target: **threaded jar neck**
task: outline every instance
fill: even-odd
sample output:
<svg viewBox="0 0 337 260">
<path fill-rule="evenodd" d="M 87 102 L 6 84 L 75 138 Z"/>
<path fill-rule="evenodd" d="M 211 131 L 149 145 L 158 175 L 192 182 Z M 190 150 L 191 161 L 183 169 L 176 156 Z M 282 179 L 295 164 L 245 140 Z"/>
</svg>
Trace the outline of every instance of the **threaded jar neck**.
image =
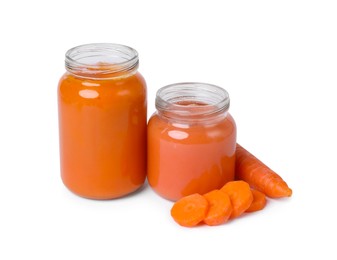
<svg viewBox="0 0 337 260">
<path fill-rule="evenodd" d="M 77 76 L 85 78 L 101 78 L 105 79 L 123 75 L 127 73 L 131 73 L 137 70 L 139 62 L 138 54 L 137 51 L 130 47 L 124 45 L 108 43 L 93 43 L 77 46 L 67 51 L 65 57 L 65 67 L 68 72 Z"/>
<path fill-rule="evenodd" d="M 166 86 L 158 90 L 156 96 L 156 107 L 159 114 L 165 117 L 173 119 L 177 119 L 185 121 L 198 120 L 206 120 L 224 115 L 229 110 L 230 101 L 228 92 L 222 88 L 211 84 L 192 82 L 188 82 L 184 83 L 179 83 Z"/>
</svg>

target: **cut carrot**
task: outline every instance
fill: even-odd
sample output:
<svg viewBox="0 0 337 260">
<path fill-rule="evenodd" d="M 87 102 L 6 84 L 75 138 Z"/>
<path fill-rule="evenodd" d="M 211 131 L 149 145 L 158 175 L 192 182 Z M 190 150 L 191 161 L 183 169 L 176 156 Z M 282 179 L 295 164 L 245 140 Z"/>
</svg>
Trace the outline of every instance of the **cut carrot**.
<svg viewBox="0 0 337 260">
<path fill-rule="evenodd" d="M 208 202 L 206 198 L 199 194 L 196 193 L 191 195 L 186 196 L 175 202 L 171 210 L 171 215 L 173 218 L 179 225 L 187 227 L 191 227 L 195 226 L 203 220 L 206 216 L 209 206 Z"/>
<path fill-rule="evenodd" d="M 250 206 L 245 212 L 254 212 L 260 210 L 262 210 L 265 206 L 267 201 L 266 199 L 266 195 L 258 190 L 252 189 L 251 192 L 252 190 L 253 197 L 253 201 Z"/>
<path fill-rule="evenodd" d="M 253 197 L 249 184 L 243 181 L 231 181 L 227 183 L 221 188 L 221 191 L 226 193 L 229 195 L 233 209 L 230 217 L 231 219 L 239 216 L 247 210 L 250 206 L 253 200 Z"/>
<path fill-rule="evenodd" d="M 269 197 L 273 198 L 288 197 L 292 195 L 292 190 L 288 186 L 286 182 L 277 174 L 246 150 L 241 146 L 237 143 L 236 150 L 236 163 L 235 174 L 236 178 L 248 182 L 250 186 L 264 193 Z"/>
<path fill-rule="evenodd" d="M 207 199 L 209 206 L 208 213 L 204 219 L 204 223 L 211 226 L 219 225 L 224 223 L 227 222 L 230 216 L 232 211 L 232 207 L 229 195 L 219 190 L 214 190 L 202 195 Z"/>
</svg>

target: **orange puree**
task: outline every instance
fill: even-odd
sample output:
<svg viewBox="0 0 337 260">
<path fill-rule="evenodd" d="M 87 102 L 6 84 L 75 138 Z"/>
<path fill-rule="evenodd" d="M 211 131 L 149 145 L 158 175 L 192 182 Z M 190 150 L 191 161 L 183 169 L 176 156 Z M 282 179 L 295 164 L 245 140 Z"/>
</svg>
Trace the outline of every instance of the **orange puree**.
<svg viewBox="0 0 337 260">
<path fill-rule="evenodd" d="M 234 179 L 235 152 L 236 138 L 236 128 L 235 123 L 231 115 L 227 113 L 220 118 L 208 121 L 198 121 L 196 116 L 193 123 L 189 122 L 177 121 L 166 118 L 162 115 L 155 113 L 150 120 L 148 126 L 148 181 L 152 188 L 160 195 L 170 200 L 175 201 L 184 196 L 195 193 L 203 194 L 215 189 L 222 187 L 225 183 Z M 175 104 L 201 108 L 204 104 L 196 102 L 189 104 L 185 102 L 178 102 Z"/>
<path fill-rule="evenodd" d="M 71 191 L 81 196 L 94 199 L 110 199 L 120 197 L 136 190 L 143 184 L 146 176 L 146 127 L 147 111 L 145 82 L 142 76 L 136 71 L 137 67 L 129 70 L 125 68 L 124 72 L 118 71 L 117 66 L 99 65 L 94 64 L 86 68 L 79 66 L 74 66 L 66 72 L 60 80 L 58 90 L 59 118 L 60 148 L 61 176 L 64 183 Z"/>
</svg>

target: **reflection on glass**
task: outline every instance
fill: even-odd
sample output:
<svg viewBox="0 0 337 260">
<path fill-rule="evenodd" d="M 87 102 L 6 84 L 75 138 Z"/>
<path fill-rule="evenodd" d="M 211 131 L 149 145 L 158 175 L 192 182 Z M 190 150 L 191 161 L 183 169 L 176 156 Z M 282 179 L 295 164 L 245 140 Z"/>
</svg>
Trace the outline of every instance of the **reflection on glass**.
<svg viewBox="0 0 337 260">
<path fill-rule="evenodd" d="M 79 95 L 84 98 L 91 99 L 97 98 L 99 95 L 100 94 L 96 91 L 94 90 L 84 89 L 86 90 L 81 90 L 79 91 Z"/>
</svg>

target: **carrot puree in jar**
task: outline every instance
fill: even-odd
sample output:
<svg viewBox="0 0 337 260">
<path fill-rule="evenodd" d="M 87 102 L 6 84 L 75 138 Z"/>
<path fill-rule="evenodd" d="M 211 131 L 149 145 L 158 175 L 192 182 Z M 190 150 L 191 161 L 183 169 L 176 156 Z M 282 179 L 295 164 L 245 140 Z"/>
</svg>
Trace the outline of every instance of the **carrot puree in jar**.
<svg viewBox="0 0 337 260">
<path fill-rule="evenodd" d="M 126 46 L 114 44 L 90 44 L 76 47 L 68 51 L 66 55 L 66 65 L 67 71 L 60 80 L 58 91 L 59 117 L 60 149 L 61 175 L 64 184 L 73 192 L 83 197 L 95 199 L 110 199 L 120 197 L 136 190 L 143 185 L 146 175 L 146 122 L 147 110 L 145 81 L 138 71 L 138 56 L 135 50 Z"/>
<path fill-rule="evenodd" d="M 225 183 L 234 179 L 236 135 L 236 128 L 234 120 L 228 112 L 229 104 L 229 95 L 224 89 L 213 85 L 201 83 L 180 83 L 163 87 L 157 93 L 156 102 L 157 112 L 150 118 L 148 126 L 148 180 L 150 185 L 158 194 L 167 199 L 175 201 L 185 196 L 195 193 L 203 194 L 215 189 L 221 188 Z"/>
</svg>

